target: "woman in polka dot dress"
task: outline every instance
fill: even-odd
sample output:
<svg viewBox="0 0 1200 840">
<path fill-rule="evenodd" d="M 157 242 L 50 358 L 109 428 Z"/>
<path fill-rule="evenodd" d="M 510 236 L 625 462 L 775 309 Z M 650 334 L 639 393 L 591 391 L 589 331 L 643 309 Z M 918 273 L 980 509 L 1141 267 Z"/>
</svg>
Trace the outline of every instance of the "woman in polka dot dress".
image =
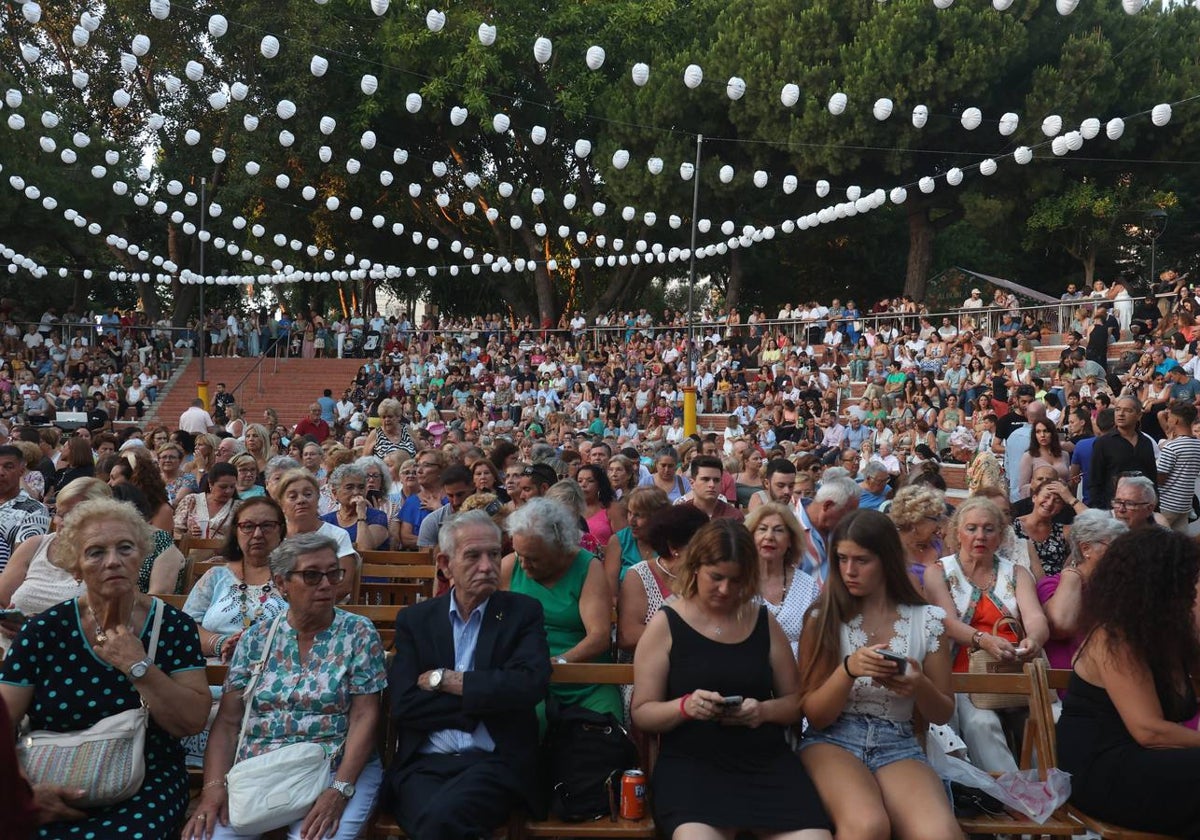
<svg viewBox="0 0 1200 840">
<path fill-rule="evenodd" d="M 188 784 L 179 738 L 199 732 L 206 723 L 210 700 L 196 627 L 186 615 L 137 591 L 137 571 L 150 546 L 152 532 L 134 507 L 107 498 L 80 503 L 67 517 L 56 540 L 54 561 L 83 581 L 84 594 L 48 609 L 26 624 L 0 670 L 0 697 L 16 721 L 28 714 L 33 729 L 66 732 L 83 730 L 110 716 L 146 704 L 150 710 L 143 785 L 133 797 L 105 808 L 84 809 L 71 799 L 71 791 L 42 785 L 35 786 L 44 814 L 52 819 L 38 831 L 41 838 L 149 840 L 176 837 L 188 802 Z M 155 608 L 164 612 L 153 659 L 147 654 Z"/>
</svg>

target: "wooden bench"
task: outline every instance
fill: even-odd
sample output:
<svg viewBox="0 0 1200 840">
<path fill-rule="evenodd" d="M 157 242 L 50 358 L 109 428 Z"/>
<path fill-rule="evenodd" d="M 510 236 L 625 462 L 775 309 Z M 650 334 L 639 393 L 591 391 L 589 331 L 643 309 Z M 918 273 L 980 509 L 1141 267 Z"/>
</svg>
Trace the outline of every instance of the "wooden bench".
<svg viewBox="0 0 1200 840">
<path fill-rule="evenodd" d="M 1039 662 L 1038 677 L 1047 690 L 1041 693 L 1036 714 L 1031 714 L 1034 726 L 1043 732 L 1040 736 L 1045 743 L 1050 765 L 1057 766 L 1056 736 L 1051 703 L 1048 697 L 1049 690 L 1066 690 L 1072 671 L 1065 669 L 1048 670 Z M 1084 828 L 1099 835 L 1104 840 L 1176 840 L 1172 836 L 1128 829 L 1091 817 L 1073 805 L 1067 805 L 1067 813 Z"/>
<path fill-rule="evenodd" d="M 396 606 L 410 605 L 433 596 L 436 587 L 437 571 L 431 550 L 385 552 L 371 551 L 362 553 L 362 565 L 352 590 L 351 600 L 355 603 L 368 604 L 386 604 Z"/>
<path fill-rule="evenodd" d="M 1045 741 L 1044 728 L 1035 724 L 1042 705 L 1049 706 L 1049 701 L 1039 702 L 1039 695 L 1044 699 L 1046 695 L 1045 682 L 1037 676 L 1040 663 L 1029 663 L 1021 674 L 978 674 L 956 673 L 952 675 L 952 688 L 957 693 L 991 693 L 1024 695 L 1029 699 L 1030 715 L 1024 734 L 1019 765 L 1022 769 L 1031 769 L 1035 755 L 1039 776 L 1043 781 L 1050 767 L 1055 766 L 1053 759 L 1054 751 Z M 967 834 L 997 835 L 1002 834 L 1038 837 L 1067 837 L 1084 834 L 1082 826 L 1070 816 L 1065 807 L 1059 809 L 1042 825 L 1024 815 L 1010 812 L 998 815 L 984 815 L 958 818 L 959 825 Z"/>
</svg>

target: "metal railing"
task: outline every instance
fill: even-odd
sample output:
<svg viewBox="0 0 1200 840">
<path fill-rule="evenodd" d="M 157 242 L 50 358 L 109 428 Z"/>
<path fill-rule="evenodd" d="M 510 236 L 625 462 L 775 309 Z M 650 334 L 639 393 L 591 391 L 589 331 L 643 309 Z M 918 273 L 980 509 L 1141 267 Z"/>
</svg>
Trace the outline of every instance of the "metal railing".
<svg viewBox="0 0 1200 840">
<path fill-rule="evenodd" d="M 262 380 L 262 370 L 264 362 L 269 358 L 274 358 L 272 374 L 277 374 L 281 351 L 281 347 L 285 342 L 281 339 L 275 339 L 269 353 L 260 353 L 255 363 L 238 381 L 229 392 L 239 406 L 245 403 L 238 396 L 242 388 L 251 375 L 257 373 L 257 385 L 256 396 L 262 396 L 265 392 Z"/>
</svg>

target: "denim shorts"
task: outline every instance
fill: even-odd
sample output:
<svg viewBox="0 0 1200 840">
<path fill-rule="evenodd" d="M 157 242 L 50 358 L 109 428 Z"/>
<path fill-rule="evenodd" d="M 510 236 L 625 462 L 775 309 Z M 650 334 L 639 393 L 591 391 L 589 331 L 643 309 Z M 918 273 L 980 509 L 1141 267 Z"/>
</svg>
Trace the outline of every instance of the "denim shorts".
<svg viewBox="0 0 1200 840">
<path fill-rule="evenodd" d="M 864 763 L 871 772 L 898 761 L 909 760 L 927 761 L 915 738 L 911 722 L 897 722 L 878 717 L 853 714 L 843 714 L 830 726 L 821 730 L 810 727 L 805 731 L 800 746 L 801 751 L 814 744 L 823 743 L 834 745 L 847 751 Z"/>
</svg>

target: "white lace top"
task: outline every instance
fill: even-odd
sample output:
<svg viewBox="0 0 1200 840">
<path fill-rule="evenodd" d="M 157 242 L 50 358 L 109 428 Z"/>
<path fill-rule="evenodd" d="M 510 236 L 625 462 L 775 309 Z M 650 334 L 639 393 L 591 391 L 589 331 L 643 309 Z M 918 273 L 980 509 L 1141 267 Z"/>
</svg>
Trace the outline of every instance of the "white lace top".
<svg viewBox="0 0 1200 840">
<path fill-rule="evenodd" d="M 923 663 L 926 654 L 938 651 L 944 631 L 945 610 L 933 605 L 901 605 L 898 609 L 899 617 L 894 625 L 894 635 L 888 642 L 889 649 Z M 902 697 L 866 677 L 856 679 L 843 712 L 905 722 L 912 719 L 914 701 L 912 697 Z M 841 635 L 842 655 L 849 655 L 859 648 L 871 644 L 867 634 L 862 628 L 862 614 L 842 625 Z"/>
<path fill-rule="evenodd" d="M 805 615 L 820 594 L 820 589 L 816 581 L 812 576 L 797 568 L 781 604 L 773 604 L 759 596 L 755 597 L 754 602 L 764 604 L 783 629 L 791 647 L 794 658 L 798 656 L 798 645 Z"/>
</svg>

